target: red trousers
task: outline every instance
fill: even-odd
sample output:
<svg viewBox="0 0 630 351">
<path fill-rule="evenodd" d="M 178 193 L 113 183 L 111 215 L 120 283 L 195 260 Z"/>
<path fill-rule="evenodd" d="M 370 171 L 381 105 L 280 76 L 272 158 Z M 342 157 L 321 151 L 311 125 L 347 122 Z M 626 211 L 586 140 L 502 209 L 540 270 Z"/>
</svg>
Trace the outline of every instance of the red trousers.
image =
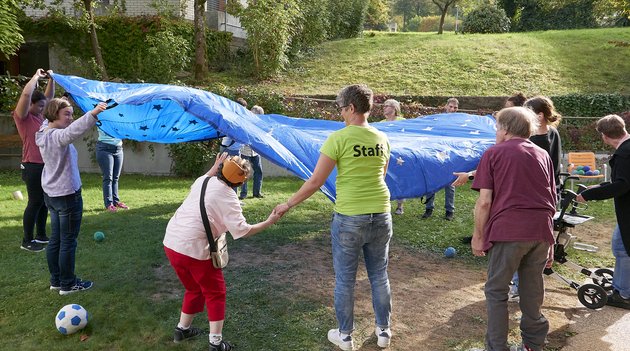
<svg viewBox="0 0 630 351">
<path fill-rule="evenodd" d="M 211 260 L 198 260 L 174 251 L 164 246 L 166 255 L 180 280 L 185 288 L 185 292 L 182 305 L 182 312 L 188 314 L 195 314 L 203 311 L 205 302 L 209 321 L 220 321 L 225 319 L 226 288 L 222 270 L 214 267 Z"/>
</svg>

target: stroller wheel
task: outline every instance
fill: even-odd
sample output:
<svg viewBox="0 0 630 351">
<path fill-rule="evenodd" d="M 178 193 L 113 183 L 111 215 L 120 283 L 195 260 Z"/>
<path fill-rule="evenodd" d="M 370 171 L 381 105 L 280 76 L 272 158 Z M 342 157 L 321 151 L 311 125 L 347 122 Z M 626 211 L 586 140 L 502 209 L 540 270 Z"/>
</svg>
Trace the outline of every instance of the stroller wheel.
<svg viewBox="0 0 630 351">
<path fill-rule="evenodd" d="M 607 294 L 605 290 L 601 286 L 593 284 L 585 284 L 580 286 L 577 293 L 579 301 L 586 307 L 590 309 L 596 309 L 601 308 L 606 305 L 607 299 Z"/>
<path fill-rule="evenodd" d="M 613 280 L 613 276 L 614 272 L 612 270 L 604 268 L 600 268 L 595 271 L 594 274 L 602 278 L 599 279 L 595 278 L 592 279 L 595 284 L 600 286 L 606 290 L 607 292 L 613 290 L 612 282 Z"/>
</svg>

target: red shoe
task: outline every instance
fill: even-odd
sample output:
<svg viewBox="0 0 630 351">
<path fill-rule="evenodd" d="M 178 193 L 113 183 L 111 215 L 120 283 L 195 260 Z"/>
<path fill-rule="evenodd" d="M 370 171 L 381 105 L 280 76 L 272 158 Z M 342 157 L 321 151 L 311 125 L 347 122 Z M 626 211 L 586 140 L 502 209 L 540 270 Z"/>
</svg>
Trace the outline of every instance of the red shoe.
<svg viewBox="0 0 630 351">
<path fill-rule="evenodd" d="M 117 210 L 116 206 L 115 206 L 112 204 L 110 204 L 107 208 L 106 206 L 106 210 L 110 212 L 116 212 Z"/>
<path fill-rule="evenodd" d="M 126 210 L 130 209 L 129 208 L 126 204 L 122 202 L 118 202 L 115 206 L 118 208 Z"/>
</svg>

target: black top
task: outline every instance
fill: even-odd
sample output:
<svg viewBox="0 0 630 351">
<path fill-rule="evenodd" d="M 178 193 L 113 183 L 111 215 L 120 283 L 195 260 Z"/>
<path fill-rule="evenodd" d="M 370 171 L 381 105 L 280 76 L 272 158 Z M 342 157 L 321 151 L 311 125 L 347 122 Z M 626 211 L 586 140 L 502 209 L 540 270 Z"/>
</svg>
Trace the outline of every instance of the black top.
<svg viewBox="0 0 630 351">
<path fill-rule="evenodd" d="M 609 162 L 611 169 L 611 182 L 607 184 L 585 190 L 581 194 L 585 200 L 600 200 L 614 198 L 615 210 L 618 225 L 620 229 L 621 235 L 626 251 L 630 256 L 630 139 L 623 142 L 617 149 L 611 158 Z M 621 215 L 625 212 L 625 216 Z"/>
<path fill-rule="evenodd" d="M 547 134 L 532 135 L 529 139 L 536 145 L 547 151 L 552 161 L 554 169 L 555 181 L 556 185 L 560 184 L 559 179 L 560 168 L 559 165 L 561 157 L 561 143 L 560 136 L 556 128 L 550 126 Z"/>
</svg>

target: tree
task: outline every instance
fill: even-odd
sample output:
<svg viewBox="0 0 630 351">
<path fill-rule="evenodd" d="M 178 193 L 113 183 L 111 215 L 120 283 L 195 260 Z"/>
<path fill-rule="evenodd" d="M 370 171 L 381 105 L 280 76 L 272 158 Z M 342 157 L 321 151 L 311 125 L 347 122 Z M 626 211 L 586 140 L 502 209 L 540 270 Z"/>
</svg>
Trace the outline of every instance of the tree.
<svg viewBox="0 0 630 351">
<path fill-rule="evenodd" d="M 102 80 L 107 81 L 109 79 L 104 60 L 103 61 L 102 52 L 98 40 L 96 29 L 96 25 L 94 19 L 93 4 L 94 6 L 93 0 L 82 0 L 88 25 L 89 30 L 92 49 L 97 64 L 100 70 Z"/>
<path fill-rule="evenodd" d="M 500 8 L 504 9 L 505 12 L 508 18 L 512 19 L 515 15 L 518 7 L 519 0 L 498 0 L 496 5 Z"/>
<path fill-rule="evenodd" d="M 370 0 L 367 11 L 365 22 L 365 27 L 372 29 L 383 30 L 386 28 L 389 17 L 389 12 L 390 10 L 388 0 Z"/>
<path fill-rule="evenodd" d="M 17 20 L 17 13 L 20 11 L 16 0 L 7 0 L 4 6 L 0 6 L 0 54 L 3 54 L 7 56 L 11 56 L 15 55 L 21 44 L 24 43 L 24 39 L 20 32 L 21 32 Z"/>
<path fill-rule="evenodd" d="M 432 14 L 429 0 L 394 0 L 393 7 L 392 9 L 395 14 L 403 16 L 403 23 L 405 26 L 408 25 L 410 19 L 419 16 L 419 17 L 431 15 Z"/>
<path fill-rule="evenodd" d="M 447 14 L 447 12 L 450 6 L 455 4 L 459 0 L 431 0 L 439 9 L 441 13 L 441 15 L 440 22 L 438 30 L 438 34 L 443 34 L 443 28 L 444 20 Z"/>
<path fill-rule="evenodd" d="M 195 79 L 199 80 L 206 79 L 208 72 L 208 60 L 206 50 L 206 23 L 205 10 L 206 0 L 194 0 L 194 38 L 195 48 L 194 77 Z"/>
</svg>

